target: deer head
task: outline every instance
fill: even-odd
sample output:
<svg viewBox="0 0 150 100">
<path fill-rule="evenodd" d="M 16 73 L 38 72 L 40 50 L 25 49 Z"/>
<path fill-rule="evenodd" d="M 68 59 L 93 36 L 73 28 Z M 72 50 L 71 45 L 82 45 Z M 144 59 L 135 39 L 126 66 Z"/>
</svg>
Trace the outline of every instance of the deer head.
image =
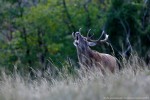
<svg viewBox="0 0 150 100">
<path fill-rule="evenodd" d="M 108 36 L 109 35 L 105 34 L 104 30 L 101 35 L 98 39 L 99 40 L 93 40 L 90 38 L 94 35 L 91 36 L 89 35 L 90 29 L 87 35 L 87 37 L 84 37 L 83 34 L 82 36 L 80 31 L 75 33 L 73 31 L 72 35 L 74 39 L 74 43 L 73 43 L 76 47 L 78 49 L 85 51 L 87 49 L 91 49 L 88 47 L 92 46 L 96 46 L 95 45 L 107 42 L 108 38 Z M 105 35 L 105 39 L 101 40 L 101 39 L 103 35 Z"/>
</svg>

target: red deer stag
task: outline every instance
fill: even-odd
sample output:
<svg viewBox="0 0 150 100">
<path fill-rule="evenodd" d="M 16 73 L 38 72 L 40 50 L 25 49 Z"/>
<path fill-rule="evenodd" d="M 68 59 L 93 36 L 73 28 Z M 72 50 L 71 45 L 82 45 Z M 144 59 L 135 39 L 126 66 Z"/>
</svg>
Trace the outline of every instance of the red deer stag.
<svg viewBox="0 0 150 100">
<path fill-rule="evenodd" d="M 98 68 L 100 68 L 100 69 L 103 74 L 105 73 L 105 69 L 107 69 L 113 73 L 118 69 L 117 61 L 116 58 L 108 54 L 102 53 L 100 53 L 96 51 L 91 49 L 90 46 L 95 46 L 96 44 L 105 43 L 108 39 L 108 35 L 103 32 L 101 36 L 100 36 L 98 40 L 92 40 L 90 36 L 89 38 L 89 31 L 86 38 L 82 35 L 81 35 L 80 31 L 75 33 L 73 31 L 72 35 L 74 39 L 74 44 L 77 50 L 77 52 L 79 63 L 81 67 L 84 66 L 90 68 L 94 67 L 94 66 Z M 101 37 L 105 34 L 105 39 L 101 40 Z"/>
</svg>

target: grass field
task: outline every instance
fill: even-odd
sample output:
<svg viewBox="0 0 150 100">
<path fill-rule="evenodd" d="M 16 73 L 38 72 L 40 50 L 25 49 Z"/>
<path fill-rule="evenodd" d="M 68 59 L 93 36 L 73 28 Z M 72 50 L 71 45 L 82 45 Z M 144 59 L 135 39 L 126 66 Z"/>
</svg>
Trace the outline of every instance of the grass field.
<svg viewBox="0 0 150 100">
<path fill-rule="evenodd" d="M 0 100 L 123 100 L 150 100 L 150 70 L 147 70 L 149 66 L 145 64 L 142 60 L 136 56 L 134 56 L 128 61 L 124 60 L 123 63 L 124 68 L 121 71 L 114 74 L 108 73 L 108 74 L 104 76 L 97 70 L 96 69 L 92 71 L 76 70 L 76 76 L 74 77 L 64 72 L 60 72 L 59 77 L 55 78 L 52 75 L 48 74 L 47 75 L 48 78 L 38 77 L 37 78 L 33 80 L 27 77 L 23 77 L 18 74 L 17 72 L 11 75 L 6 75 L 4 70 L 2 74 L 0 81 Z"/>
</svg>

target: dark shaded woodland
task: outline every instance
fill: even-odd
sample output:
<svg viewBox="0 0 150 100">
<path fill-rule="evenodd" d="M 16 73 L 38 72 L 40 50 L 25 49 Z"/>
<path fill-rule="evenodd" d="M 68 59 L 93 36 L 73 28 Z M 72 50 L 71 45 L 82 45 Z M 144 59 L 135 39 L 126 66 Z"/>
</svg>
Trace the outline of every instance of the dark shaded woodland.
<svg viewBox="0 0 150 100">
<path fill-rule="evenodd" d="M 79 28 L 82 28 L 81 33 L 86 36 L 89 29 L 91 29 L 91 34 L 94 34 L 93 39 L 97 39 L 100 35 L 104 29 L 108 35 L 109 34 L 109 42 L 112 46 L 114 50 L 116 57 L 126 52 L 126 55 L 130 55 L 130 53 L 131 49 L 136 52 L 139 56 L 144 58 L 148 64 L 150 57 L 150 0 L 0 0 L 0 68 L 7 68 L 12 70 L 16 65 L 19 70 L 29 70 L 37 68 L 46 69 L 44 68 L 50 67 L 52 61 L 61 68 L 61 67 L 68 59 L 72 61 L 77 62 L 76 50 L 73 44 L 73 40 L 71 35 L 73 31 L 74 32 L 79 31 Z M 92 48 L 98 51 L 107 53 L 112 54 L 112 51 L 107 43 L 102 45 Z M 128 50 L 129 45 L 132 47 Z"/>
</svg>

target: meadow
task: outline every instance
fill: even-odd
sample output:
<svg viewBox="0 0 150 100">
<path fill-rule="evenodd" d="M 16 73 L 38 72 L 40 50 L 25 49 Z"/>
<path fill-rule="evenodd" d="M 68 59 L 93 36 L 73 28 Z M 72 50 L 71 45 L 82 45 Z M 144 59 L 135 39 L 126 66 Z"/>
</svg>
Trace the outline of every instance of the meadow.
<svg viewBox="0 0 150 100">
<path fill-rule="evenodd" d="M 122 65 L 124 68 L 118 72 L 114 74 L 108 72 L 106 76 L 102 75 L 98 69 L 91 70 L 85 71 L 85 69 L 76 69 L 75 71 L 76 75 L 71 75 L 66 72 L 68 71 L 62 70 L 64 71 L 59 71 L 59 75 L 58 73 L 57 76 L 52 75 L 53 71 L 47 71 L 46 77 L 43 77 L 39 75 L 37 75 L 35 79 L 31 79 L 30 77 L 26 76 L 21 76 L 19 72 L 15 71 L 11 74 L 7 75 L 5 71 L 1 71 L 0 86 L 0 100 L 123 100 L 149 100 L 150 98 L 150 72 L 149 68 L 150 66 L 145 64 L 145 63 L 142 59 L 135 55 L 128 60 L 124 59 Z"/>
<path fill-rule="evenodd" d="M 147 64 L 150 63 L 150 0 L 0 0 L 0 100 L 115 100 L 129 100 L 133 99 L 138 100 L 145 100 L 150 99 L 150 65 Z M 92 40 L 97 40 L 104 31 L 109 35 L 107 43 L 103 43 L 90 49 L 103 53 L 112 54 L 119 59 L 121 55 L 130 56 L 129 59 L 122 58 L 120 62 L 122 69 L 119 71 L 113 74 L 108 71 L 106 75 L 102 75 L 100 71 L 94 66 L 88 66 L 95 68 L 91 69 L 85 69 L 87 68 L 80 69 L 78 62 L 78 57 L 75 46 L 73 44 L 74 40 L 71 33 L 80 31 L 82 28 L 81 33 L 84 37 L 88 35 L 88 32 Z M 130 55 L 132 51 L 136 51 L 137 54 Z"/>
</svg>

